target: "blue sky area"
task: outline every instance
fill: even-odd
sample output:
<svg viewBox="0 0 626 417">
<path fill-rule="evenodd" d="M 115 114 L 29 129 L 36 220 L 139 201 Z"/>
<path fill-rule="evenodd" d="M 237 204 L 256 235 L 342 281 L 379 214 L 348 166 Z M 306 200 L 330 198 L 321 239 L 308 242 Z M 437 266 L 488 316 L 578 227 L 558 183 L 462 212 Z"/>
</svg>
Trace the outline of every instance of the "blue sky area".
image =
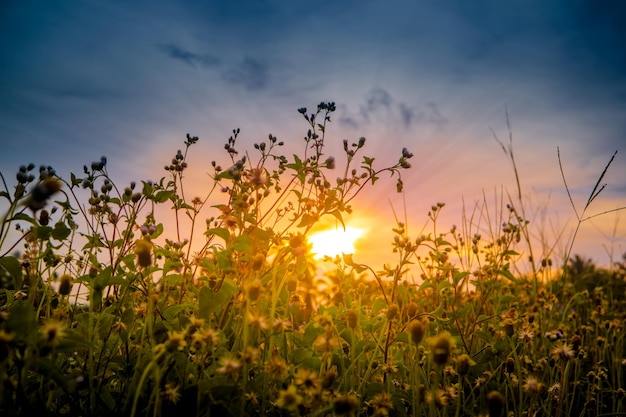
<svg viewBox="0 0 626 417">
<path fill-rule="evenodd" d="M 447 203 L 444 224 L 461 223 L 461 206 L 472 207 L 486 196 L 490 205 L 502 191 L 515 191 L 514 172 L 492 134 L 509 143 L 505 108 L 510 118 L 516 159 L 534 220 L 548 235 L 576 224 L 558 169 L 556 147 L 560 148 L 575 203 L 582 205 L 613 151 L 620 150 L 605 180 L 608 186 L 588 214 L 626 204 L 626 1 L 556 0 L 351 1 L 318 2 L 263 0 L 237 1 L 144 1 L 0 0 L 0 171 L 10 179 L 21 163 L 52 164 L 60 173 L 81 172 L 83 165 L 107 155 L 111 172 L 122 182 L 165 176 L 162 168 L 182 145 L 187 132 L 201 137 L 190 158 L 190 179 L 200 194 L 207 181 L 210 160 L 223 158 L 223 145 L 234 127 L 242 128 L 241 142 L 249 144 L 273 134 L 297 150 L 307 127 L 295 109 L 305 106 L 312 110 L 321 101 L 336 101 L 338 109 L 329 132 L 329 141 L 368 139 L 367 150 L 383 164 L 395 161 L 404 146 L 416 154 L 405 179 L 407 215 L 415 235 L 426 222 L 426 211 L 438 200 Z M 600 262 L 607 262 L 612 233 L 616 259 L 626 251 L 626 216 L 612 214 L 587 223 L 575 248 Z M 369 190 L 360 201 L 366 222 L 379 230 L 393 219 L 391 207 L 402 212 L 402 199 L 393 194 L 393 181 Z"/>
</svg>

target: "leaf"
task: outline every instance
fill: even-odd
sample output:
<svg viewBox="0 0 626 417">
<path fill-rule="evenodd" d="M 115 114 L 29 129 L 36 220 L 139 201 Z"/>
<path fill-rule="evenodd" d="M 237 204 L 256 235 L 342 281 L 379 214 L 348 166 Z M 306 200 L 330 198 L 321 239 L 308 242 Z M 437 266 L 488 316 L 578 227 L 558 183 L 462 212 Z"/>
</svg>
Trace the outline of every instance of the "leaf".
<svg viewBox="0 0 626 417">
<path fill-rule="evenodd" d="M 162 203 L 171 199 L 175 194 L 173 191 L 162 190 L 157 193 L 156 194 L 153 198 L 154 201 L 158 203 Z"/>
<path fill-rule="evenodd" d="M 167 306 L 163 311 L 163 314 L 165 318 L 169 321 L 173 321 L 181 312 L 185 310 L 186 306 L 182 305 L 169 305 L 171 306 Z"/>
<path fill-rule="evenodd" d="M 329 213 L 330 214 L 334 216 L 341 224 L 345 231 L 345 225 L 341 212 L 337 210 L 334 211 Z"/>
<path fill-rule="evenodd" d="M 213 229 L 208 229 L 205 233 L 206 237 L 210 237 L 213 235 L 220 237 L 224 242 L 228 242 L 230 239 L 230 233 L 228 229 L 226 228 L 211 228 Z"/>
<path fill-rule="evenodd" d="M 503 268 L 503 269 L 497 271 L 497 273 L 503 276 L 508 279 L 514 283 L 517 283 L 517 279 L 514 276 L 507 268 Z"/>
<path fill-rule="evenodd" d="M 458 271 L 454 273 L 453 277 L 453 281 L 455 286 L 459 284 L 458 283 L 466 277 L 470 275 L 471 273 L 467 271 Z"/>
<path fill-rule="evenodd" d="M 82 179 L 81 178 L 77 178 L 75 174 L 73 173 L 72 172 L 70 176 L 71 180 L 71 186 L 73 187 L 78 186 L 82 183 Z"/>
<path fill-rule="evenodd" d="M 212 314 L 216 313 L 222 310 L 235 292 L 237 291 L 237 286 L 232 280 L 225 280 L 217 292 L 213 292 L 209 287 L 202 287 L 199 294 L 199 311 L 198 313 L 199 317 L 209 321 L 211 318 Z"/>
<path fill-rule="evenodd" d="M 87 235 L 83 234 L 83 236 L 87 239 L 87 243 L 83 246 L 83 250 L 95 248 L 100 248 L 105 247 L 105 245 L 101 239 L 99 235 Z"/>
<path fill-rule="evenodd" d="M 52 232 L 52 228 L 48 226 L 37 226 L 33 228 L 33 234 L 37 239 L 46 241 L 47 239 L 48 241 Z"/>
<path fill-rule="evenodd" d="M 4 269 L 13 279 L 13 284 L 15 289 L 21 289 L 23 280 L 22 270 L 20 261 L 16 257 L 10 256 L 0 257 L 0 268 Z"/>
<path fill-rule="evenodd" d="M 23 340 L 28 340 L 29 337 L 38 338 L 36 315 L 35 309 L 29 302 L 22 300 L 15 302 L 11 307 L 6 324 L 6 328 L 9 334 L 14 333 L 17 338 Z"/>
<path fill-rule="evenodd" d="M 52 237 L 56 240 L 58 241 L 62 241 L 66 239 L 71 233 L 71 229 L 66 226 L 62 221 L 60 221 L 55 224 L 54 228 L 51 233 Z"/>
<path fill-rule="evenodd" d="M 297 226 L 299 228 L 310 226 L 314 224 L 319 219 L 315 216 L 309 215 L 310 214 L 306 213 L 304 214 L 303 214 L 301 219 Z"/>
<path fill-rule="evenodd" d="M 32 224 L 36 225 L 38 224 L 32 217 L 25 213 L 17 213 L 9 220 L 13 221 L 18 220 L 26 221 Z"/>
<path fill-rule="evenodd" d="M 375 300 L 372 306 L 372 313 L 371 311 L 372 316 L 375 315 L 381 310 L 387 307 L 387 303 L 383 298 L 379 298 Z"/>
</svg>

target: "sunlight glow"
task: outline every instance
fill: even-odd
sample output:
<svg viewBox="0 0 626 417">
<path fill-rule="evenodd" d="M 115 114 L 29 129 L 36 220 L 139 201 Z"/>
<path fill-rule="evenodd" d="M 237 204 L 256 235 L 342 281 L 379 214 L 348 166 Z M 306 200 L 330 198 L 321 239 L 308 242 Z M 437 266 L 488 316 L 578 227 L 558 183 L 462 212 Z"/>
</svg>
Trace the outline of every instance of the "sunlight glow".
<svg viewBox="0 0 626 417">
<path fill-rule="evenodd" d="M 366 232 L 362 229 L 351 227 L 346 227 L 345 232 L 343 228 L 339 228 L 321 231 L 314 234 L 308 238 L 309 241 L 312 246 L 312 252 L 315 253 L 315 258 L 320 259 L 326 256 L 334 257 L 338 255 L 347 254 L 351 254 L 355 252 L 354 242 L 361 237 Z"/>
</svg>

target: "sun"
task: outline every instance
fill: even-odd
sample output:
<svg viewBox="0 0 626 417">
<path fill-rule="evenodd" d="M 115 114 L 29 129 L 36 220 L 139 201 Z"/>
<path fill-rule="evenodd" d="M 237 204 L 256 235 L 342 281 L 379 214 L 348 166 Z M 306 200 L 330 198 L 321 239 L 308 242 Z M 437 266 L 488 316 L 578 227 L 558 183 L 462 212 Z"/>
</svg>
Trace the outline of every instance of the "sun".
<svg viewBox="0 0 626 417">
<path fill-rule="evenodd" d="M 333 257 L 344 254 L 351 254 L 355 252 L 354 244 L 364 233 L 363 229 L 351 227 L 346 227 L 345 230 L 341 227 L 325 230 L 315 233 L 308 238 L 309 242 L 312 246 L 312 250 L 316 259 L 320 259 L 326 256 Z"/>
</svg>

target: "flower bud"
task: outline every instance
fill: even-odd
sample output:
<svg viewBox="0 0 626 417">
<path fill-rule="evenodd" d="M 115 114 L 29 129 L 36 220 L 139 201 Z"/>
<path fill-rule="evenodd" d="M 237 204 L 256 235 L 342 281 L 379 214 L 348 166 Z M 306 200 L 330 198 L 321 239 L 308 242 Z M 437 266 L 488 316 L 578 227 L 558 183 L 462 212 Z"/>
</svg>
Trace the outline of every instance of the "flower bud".
<svg viewBox="0 0 626 417">
<path fill-rule="evenodd" d="M 141 239 L 136 242 L 135 248 L 135 252 L 137 256 L 137 261 L 140 266 L 145 268 L 150 266 L 152 263 L 151 255 L 153 244 L 149 240 L 145 239 Z"/>
</svg>

